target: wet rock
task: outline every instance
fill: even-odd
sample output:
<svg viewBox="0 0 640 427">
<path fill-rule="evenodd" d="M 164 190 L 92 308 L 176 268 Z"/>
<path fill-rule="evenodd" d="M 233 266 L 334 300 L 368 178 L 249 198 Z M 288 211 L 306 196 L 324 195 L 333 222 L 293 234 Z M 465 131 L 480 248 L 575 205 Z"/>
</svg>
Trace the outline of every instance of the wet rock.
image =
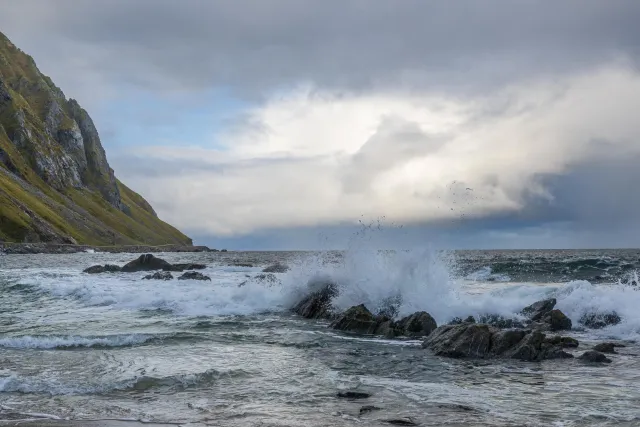
<svg viewBox="0 0 640 427">
<path fill-rule="evenodd" d="M 250 263 L 235 262 L 231 264 L 231 266 L 238 267 L 243 267 L 250 268 L 254 267 L 254 265 Z"/>
<path fill-rule="evenodd" d="M 595 313 L 586 313 L 579 319 L 579 323 L 589 328 L 594 329 L 600 329 L 611 325 L 615 325 L 621 322 L 621 318 L 616 312 L 602 313 Z"/>
<path fill-rule="evenodd" d="M 512 330 L 507 330 L 495 332 L 492 337 L 491 349 L 493 353 L 498 354 L 503 354 L 513 348 L 522 341 L 525 336 L 527 335 L 527 331 L 523 330 L 514 329 Z"/>
<path fill-rule="evenodd" d="M 333 329 L 362 334 L 374 334 L 378 326 L 378 323 L 374 315 L 362 304 L 351 307 L 337 318 L 330 326 Z"/>
<path fill-rule="evenodd" d="M 92 274 L 96 274 L 110 272 L 120 272 L 122 268 L 116 265 L 104 264 L 106 265 L 95 265 L 84 270 L 82 271 L 85 273 Z"/>
<path fill-rule="evenodd" d="M 267 273 L 284 273 L 288 271 L 289 269 L 290 268 L 286 265 L 279 263 L 275 264 L 267 267 L 262 270 L 262 272 Z"/>
<path fill-rule="evenodd" d="M 560 346 L 563 348 L 576 348 L 579 346 L 579 342 L 575 339 L 570 337 L 562 337 L 558 335 L 546 338 L 544 341 L 552 345 Z"/>
<path fill-rule="evenodd" d="M 476 319 L 472 316 L 469 316 L 463 320 L 462 318 L 458 317 L 453 318 L 449 323 L 449 325 L 454 325 L 466 323 L 476 323 Z"/>
<path fill-rule="evenodd" d="M 211 281 L 211 278 L 200 273 L 199 272 L 189 271 L 190 272 L 186 272 L 177 278 L 179 279 L 177 280 L 204 280 Z"/>
<path fill-rule="evenodd" d="M 420 311 L 413 314 L 402 319 L 395 324 L 396 328 L 403 331 L 403 335 L 411 337 L 420 337 L 427 336 L 438 327 L 437 326 L 436 322 L 430 314 L 424 311 Z"/>
<path fill-rule="evenodd" d="M 572 327 L 572 321 L 563 313 L 559 309 L 554 309 L 547 313 L 543 319 L 544 323 L 549 325 L 551 331 L 570 330 Z"/>
<path fill-rule="evenodd" d="M 611 359 L 607 358 L 604 354 L 598 351 L 590 350 L 592 351 L 587 351 L 582 354 L 579 359 L 586 362 L 595 363 L 612 363 Z"/>
<path fill-rule="evenodd" d="M 175 264 L 171 264 L 171 265 L 164 268 L 163 267 L 163 271 L 182 272 L 186 270 L 194 270 L 205 269 L 206 265 L 202 264 L 188 263 L 179 263 Z"/>
<path fill-rule="evenodd" d="M 309 287 L 311 291 L 308 295 L 301 299 L 292 309 L 293 312 L 305 318 L 310 319 L 330 318 L 333 316 L 331 304 L 332 299 L 337 295 L 337 287 L 334 283 L 326 282 L 310 282 Z"/>
<path fill-rule="evenodd" d="M 614 354 L 616 353 L 615 348 L 621 346 L 614 343 L 608 342 L 604 343 L 600 343 L 595 346 L 594 346 L 593 350 L 602 353 L 610 353 Z"/>
<path fill-rule="evenodd" d="M 521 312 L 524 316 L 528 317 L 532 321 L 536 321 L 542 319 L 546 315 L 552 310 L 553 310 L 557 302 L 555 298 L 552 298 L 544 300 L 538 301 L 524 308 Z"/>
<path fill-rule="evenodd" d="M 377 316 L 376 319 L 377 326 L 374 335 L 381 335 L 387 338 L 394 338 L 403 335 L 403 330 L 397 328 L 396 323 L 392 321 L 392 320 L 385 316 Z"/>
<path fill-rule="evenodd" d="M 392 419 L 380 420 L 383 422 L 388 424 L 397 425 L 411 426 L 415 426 L 419 425 L 410 418 L 399 418 L 397 419 Z"/>
<path fill-rule="evenodd" d="M 362 407 L 361 407 L 359 411 L 359 414 L 369 413 L 375 411 L 383 409 L 372 405 L 367 405 Z"/>
<path fill-rule="evenodd" d="M 523 328 L 524 324 L 516 319 L 505 318 L 505 317 L 498 315 L 492 314 L 490 315 L 484 315 L 479 318 L 479 323 L 486 324 L 493 326 L 497 328 Z"/>
<path fill-rule="evenodd" d="M 138 258 L 128 263 L 122 267 L 121 272 L 137 272 L 141 271 L 162 270 L 166 268 L 171 268 L 171 264 L 166 261 L 151 254 L 143 254 Z"/>
<path fill-rule="evenodd" d="M 497 332 L 497 329 L 485 324 L 462 324 L 460 325 L 449 325 L 441 326 L 431 333 L 423 343 L 423 347 L 432 349 L 436 355 L 457 358 L 473 357 L 474 358 L 483 358 L 488 356 L 493 333 Z"/>
<path fill-rule="evenodd" d="M 371 397 L 370 393 L 363 392 L 349 391 L 344 391 L 342 392 L 338 392 L 337 395 L 338 398 L 353 399 L 365 399 Z"/>
<path fill-rule="evenodd" d="M 162 272 L 157 272 L 151 275 L 147 275 L 142 279 L 149 280 L 171 280 L 173 279 L 173 275 L 169 272 L 164 271 Z"/>
</svg>

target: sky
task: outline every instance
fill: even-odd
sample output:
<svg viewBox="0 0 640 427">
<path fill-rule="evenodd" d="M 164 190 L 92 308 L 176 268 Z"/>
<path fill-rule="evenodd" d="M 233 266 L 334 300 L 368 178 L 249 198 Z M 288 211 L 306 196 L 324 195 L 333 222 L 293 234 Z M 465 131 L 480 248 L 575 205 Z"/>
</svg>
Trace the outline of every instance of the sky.
<svg viewBox="0 0 640 427">
<path fill-rule="evenodd" d="M 633 0 L 460 0 L 455 2 L 422 0 L 233 0 L 111 0 L 103 3 L 90 0 L 0 0 L 0 30 L 34 58 L 42 72 L 89 111 L 97 126 L 110 163 L 121 180 L 148 199 L 161 218 L 187 233 L 196 243 L 232 249 L 325 249 L 346 247 L 364 233 L 378 246 L 465 248 L 595 248 L 640 246 L 640 167 L 640 2 Z"/>
</svg>

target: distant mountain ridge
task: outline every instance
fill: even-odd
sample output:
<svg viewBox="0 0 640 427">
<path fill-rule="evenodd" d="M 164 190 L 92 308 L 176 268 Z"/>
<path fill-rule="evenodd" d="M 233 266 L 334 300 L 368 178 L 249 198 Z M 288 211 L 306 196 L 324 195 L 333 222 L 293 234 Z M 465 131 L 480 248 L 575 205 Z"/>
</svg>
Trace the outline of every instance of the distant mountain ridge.
<svg viewBox="0 0 640 427">
<path fill-rule="evenodd" d="M 173 244 L 192 245 L 191 239 L 160 219 L 148 202 L 117 179 L 108 162 L 97 131 L 90 116 L 75 100 L 66 98 L 64 94 L 50 79 L 39 71 L 33 59 L 15 46 L 4 34 L 0 33 L 0 241 L 71 243 L 116 245 L 129 244 L 143 244 L 150 245 Z"/>
</svg>

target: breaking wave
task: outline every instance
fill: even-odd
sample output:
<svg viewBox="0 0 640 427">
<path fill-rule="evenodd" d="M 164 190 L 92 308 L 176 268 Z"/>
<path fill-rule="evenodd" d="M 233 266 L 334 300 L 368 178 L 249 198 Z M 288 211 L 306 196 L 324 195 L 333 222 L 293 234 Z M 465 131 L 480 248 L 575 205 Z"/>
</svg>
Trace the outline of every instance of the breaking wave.
<svg viewBox="0 0 640 427">
<path fill-rule="evenodd" d="M 117 335 L 97 337 L 90 337 L 69 335 L 65 336 L 21 336 L 0 338 L 0 348 L 27 349 L 65 349 L 88 348 L 102 348 L 127 347 L 157 342 L 165 343 L 169 341 L 190 339 L 194 337 L 188 334 L 174 334 L 158 335 L 136 334 L 128 334 L 126 335 Z"/>
</svg>

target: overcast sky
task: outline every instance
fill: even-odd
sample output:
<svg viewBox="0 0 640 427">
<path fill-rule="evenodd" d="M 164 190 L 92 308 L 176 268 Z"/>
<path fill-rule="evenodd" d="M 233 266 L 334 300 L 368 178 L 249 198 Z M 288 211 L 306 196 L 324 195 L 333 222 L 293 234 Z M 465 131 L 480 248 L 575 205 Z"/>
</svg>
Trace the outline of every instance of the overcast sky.
<svg viewBox="0 0 640 427">
<path fill-rule="evenodd" d="M 360 226 L 381 220 L 383 230 L 374 232 L 381 245 L 496 248 L 640 246 L 640 118 L 640 2 L 636 0 L 515 1 L 246 0 L 109 0 L 0 0 L 0 30 L 34 58 L 42 71 L 89 111 L 97 125 L 115 174 L 149 200 L 161 216 L 201 243 L 238 249 L 304 249 L 345 246 Z"/>
</svg>

